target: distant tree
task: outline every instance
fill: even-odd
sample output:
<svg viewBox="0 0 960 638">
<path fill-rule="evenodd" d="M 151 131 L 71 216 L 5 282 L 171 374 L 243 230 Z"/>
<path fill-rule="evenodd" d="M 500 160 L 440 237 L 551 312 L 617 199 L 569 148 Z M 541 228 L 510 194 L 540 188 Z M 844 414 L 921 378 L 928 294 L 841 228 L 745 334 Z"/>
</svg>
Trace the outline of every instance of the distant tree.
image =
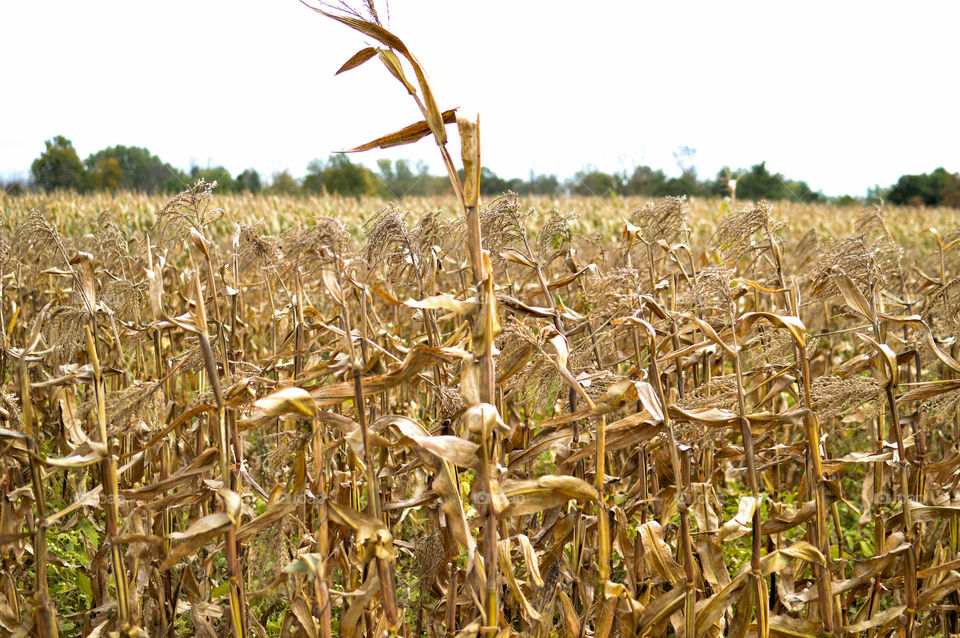
<svg viewBox="0 0 960 638">
<path fill-rule="evenodd" d="M 88 174 L 70 140 L 62 136 L 57 136 L 45 142 L 45 151 L 31 164 L 31 172 L 33 181 L 36 186 L 47 191 L 61 188 L 65 189 L 82 190 L 86 188 L 88 180 Z"/>
<path fill-rule="evenodd" d="M 431 196 L 452 193 L 452 189 L 448 178 L 445 174 L 436 176 L 430 174 L 428 165 L 421 160 L 417 164 L 417 182 L 412 193 L 418 196 Z"/>
<path fill-rule="evenodd" d="M 552 196 L 557 194 L 560 190 L 560 183 L 555 175 L 535 175 L 531 172 L 529 180 L 525 181 L 517 178 L 510 180 L 509 189 L 521 195 L 545 195 Z"/>
<path fill-rule="evenodd" d="M 500 177 L 491 169 L 484 166 L 481 170 L 480 189 L 481 195 L 490 196 L 496 196 L 504 193 L 508 191 L 518 192 L 524 181 L 518 178 L 506 179 Z M 457 172 L 461 180 L 463 180 L 464 175 L 462 169 Z"/>
<path fill-rule="evenodd" d="M 953 173 L 948 175 L 946 182 L 941 191 L 941 205 L 956 208 L 960 208 L 960 173 Z"/>
<path fill-rule="evenodd" d="M 934 206 L 944 203 L 945 198 L 955 202 L 960 199 L 960 195 L 957 191 L 956 181 L 960 180 L 960 176 L 950 173 L 942 166 L 929 173 L 901 176 L 898 181 L 890 190 L 888 194 L 889 201 L 896 204 L 904 204 Z"/>
<path fill-rule="evenodd" d="M 394 187 L 396 178 L 396 174 L 391 160 L 385 158 L 381 158 L 376 161 L 378 169 L 377 176 L 379 178 L 378 189 L 381 195 L 387 197 L 396 197 L 401 194 L 394 191 Z"/>
<path fill-rule="evenodd" d="M 510 190 L 508 181 L 501 178 L 492 170 L 482 165 L 480 175 L 480 191 L 482 195 L 498 195 Z"/>
<path fill-rule="evenodd" d="M 571 182 L 571 189 L 575 194 L 582 195 L 592 195 L 603 196 L 622 192 L 622 184 L 621 177 L 617 175 L 611 175 L 600 171 L 592 167 L 586 167 L 575 174 Z"/>
<path fill-rule="evenodd" d="M 0 193 L 13 196 L 22 194 L 27 191 L 27 186 L 24 181 L 18 178 L 14 178 L 12 179 L 8 178 L 0 181 Z"/>
<path fill-rule="evenodd" d="M 381 159 L 377 161 L 379 178 L 379 187 L 385 196 L 393 198 L 399 198 L 409 195 L 422 195 L 425 187 L 421 180 L 422 175 L 429 175 L 428 170 L 419 176 L 410 166 L 408 160 L 400 159 L 393 162 L 388 159 Z"/>
<path fill-rule="evenodd" d="M 678 176 L 668 179 L 664 185 L 665 195 L 678 196 L 684 195 L 689 196 L 695 196 L 709 193 L 709 187 L 699 182 L 695 171 L 691 169 Z"/>
<path fill-rule="evenodd" d="M 535 194 L 552 196 L 558 194 L 560 190 L 560 183 L 556 175 L 538 175 L 532 177 L 529 183 L 529 192 Z"/>
<path fill-rule="evenodd" d="M 774 200 L 790 200 L 807 202 L 823 200 L 823 194 L 813 191 L 805 182 L 788 179 L 779 173 L 772 173 L 767 169 L 765 161 L 752 166 L 749 170 L 730 171 L 729 167 L 724 167 L 717 175 L 717 179 L 713 184 L 712 189 L 715 194 L 727 194 L 727 178 L 732 174 L 738 175 L 736 183 L 736 195 L 738 199 L 757 200 L 763 199 Z"/>
<path fill-rule="evenodd" d="M 861 199 L 850 195 L 844 195 L 835 198 L 831 200 L 833 204 L 838 206 L 845 207 L 861 206 L 865 203 Z"/>
<path fill-rule="evenodd" d="M 667 183 L 667 179 L 663 171 L 658 169 L 654 169 L 648 166 L 637 166 L 626 180 L 624 185 L 625 193 L 629 195 L 641 195 L 645 196 L 656 197 L 668 195 Z"/>
<path fill-rule="evenodd" d="M 879 200 L 888 200 L 889 192 L 890 188 L 885 188 L 878 185 L 875 185 L 867 189 L 865 200 L 868 204 L 869 203 Z"/>
<path fill-rule="evenodd" d="M 290 175 L 288 171 L 284 170 L 273 174 L 271 184 L 264 191 L 273 194 L 296 194 L 301 192 L 300 187 L 296 179 Z"/>
<path fill-rule="evenodd" d="M 409 196 L 425 197 L 451 192 L 449 181 L 445 174 L 441 176 L 432 175 L 427 164 L 421 160 L 417 162 L 416 168 L 412 168 L 408 160 L 400 159 L 392 163 L 388 160 L 378 160 L 378 174 L 370 174 L 374 179 L 374 189 L 389 197 L 398 198 Z"/>
<path fill-rule="evenodd" d="M 307 165 L 307 174 L 302 181 L 302 188 L 305 193 L 324 193 L 324 174 L 326 171 L 325 161 L 318 159 L 314 159 Z"/>
<path fill-rule="evenodd" d="M 781 194 L 783 186 L 783 179 L 781 175 L 770 173 L 766 166 L 765 161 L 752 166 L 749 171 L 743 171 L 737 181 L 736 190 L 738 199 L 748 199 L 752 200 L 769 199 L 773 200 L 782 199 Z"/>
<path fill-rule="evenodd" d="M 711 184 L 699 181 L 694 162 L 697 150 L 688 146 L 680 146 L 672 155 L 680 172 L 680 176 L 666 179 L 659 192 L 650 194 L 658 196 L 679 196 L 683 195 L 688 196 L 707 195 L 711 193 Z"/>
<path fill-rule="evenodd" d="M 480 193 L 483 195 L 500 195 L 509 191 L 517 192 L 523 183 L 522 179 L 515 178 L 509 179 L 504 179 L 485 166 L 480 167 Z"/>
<path fill-rule="evenodd" d="M 193 182 L 199 179 L 203 179 L 208 183 L 217 182 L 218 188 L 218 192 L 224 192 L 234 190 L 234 180 L 229 171 L 224 166 L 218 166 L 202 169 L 196 166 L 192 166 L 190 172 L 190 178 Z"/>
<path fill-rule="evenodd" d="M 353 164 L 345 154 L 337 154 L 331 156 L 326 163 L 318 159 L 311 161 L 307 168 L 307 174 L 303 181 L 303 190 L 307 192 L 319 193 L 323 191 L 356 197 L 369 194 L 375 194 L 377 190 L 374 183 L 375 178 L 370 170 L 359 164 Z"/>
<path fill-rule="evenodd" d="M 91 173 L 92 183 L 94 188 L 113 192 L 119 188 L 123 180 L 124 174 L 116 158 L 110 157 L 106 157 L 97 161 Z"/>
<path fill-rule="evenodd" d="M 95 152 L 83 161 L 89 171 L 93 171 L 101 160 L 112 159 L 116 161 L 122 176 L 119 186 L 121 188 L 145 192 L 172 192 L 182 190 L 188 183 L 188 177 L 182 172 L 165 163 L 146 148 L 118 145 Z"/>
<path fill-rule="evenodd" d="M 254 169 L 250 168 L 245 170 L 238 174 L 234 182 L 234 188 L 238 191 L 256 193 L 260 191 L 262 187 L 259 173 Z"/>
</svg>

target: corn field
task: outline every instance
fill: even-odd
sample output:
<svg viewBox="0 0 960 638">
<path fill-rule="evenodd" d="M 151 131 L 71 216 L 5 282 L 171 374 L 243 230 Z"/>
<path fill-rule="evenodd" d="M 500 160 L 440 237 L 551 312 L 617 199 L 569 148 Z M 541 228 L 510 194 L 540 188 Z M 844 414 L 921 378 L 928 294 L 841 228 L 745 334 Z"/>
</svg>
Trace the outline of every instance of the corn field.
<svg viewBox="0 0 960 638">
<path fill-rule="evenodd" d="M 8 635 L 288 635 L 292 636 L 601 635 L 946 635 L 957 631 L 958 508 L 953 499 L 958 467 L 957 239 L 949 210 L 851 209 L 721 201 L 576 199 L 524 203 L 508 193 L 478 210 L 488 277 L 478 286 L 470 274 L 466 224 L 452 201 L 410 202 L 415 211 L 373 201 L 221 197 L 201 183 L 168 202 L 142 197 L 25 196 L 4 198 L 2 237 L 2 542 L 4 567 L 0 622 Z M 485 388 L 484 351 L 495 360 L 493 383 Z"/>
<path fill-rule="evenodd" d="M 439 108 L 418 60 L 368 11 L 318 11 L 380 43 L 350 57 L 341 72 L 377 58 L 416 101 L 424 120 L 353 150 L 366 150 L 433 138 L 450 177 L 452 197 L 395 203 L 364 199 L 222 196 L 201 180 L 170 200 L 142 195 L 2 195 L 0 232 L 0 546 L 0 629 L 10 636 L 673 636 L 946 636 L 960 633 L 960 450 L 960 269 L 956 210 L 873 207 L 861 209 L 777 203 L 726 200 L 566 198 L 522 201 L 513 193 L 479 202 L 479 122 Z M 447 150 L 447 124 L 458 127 L 461 166 Z"/>
</svg>

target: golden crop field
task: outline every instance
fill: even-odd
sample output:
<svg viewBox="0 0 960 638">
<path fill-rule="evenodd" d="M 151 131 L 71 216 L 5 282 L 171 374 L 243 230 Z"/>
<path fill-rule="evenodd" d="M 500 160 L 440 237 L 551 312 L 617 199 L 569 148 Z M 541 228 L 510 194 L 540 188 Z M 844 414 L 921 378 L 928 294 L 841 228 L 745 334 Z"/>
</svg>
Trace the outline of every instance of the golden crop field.
<svg viewBox="0 0 960 638">
<path fill-rule="evenodd" d="M 960 506 L 957 502 L 960 375 L 957 347 L 960 268 L 956 211 L 676 199 L 496 198 L 475 209 L 476 237 L 458 199 L 404 201 L 222 195 L 202 183 L 172 199 L 134 194 L 3 196 L 0 232 L 0 466 L 1 626 L 3 635 L 507 636 L 946 635 L 960 631 Z"/>
</svg>

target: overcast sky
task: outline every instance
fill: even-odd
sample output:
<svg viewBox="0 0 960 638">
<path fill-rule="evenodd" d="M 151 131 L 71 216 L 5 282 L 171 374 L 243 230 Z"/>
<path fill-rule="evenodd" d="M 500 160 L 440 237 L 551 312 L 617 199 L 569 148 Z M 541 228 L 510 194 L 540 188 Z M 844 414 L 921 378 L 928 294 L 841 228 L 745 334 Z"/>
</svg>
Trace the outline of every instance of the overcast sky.
<svg viewBox="0 0 960 638">
<path fill-rule="evenodd" d="M 938 166 L 960 171 L 960 85 L 958 81 L 960 2 L 618 2 L 393 0 L 388 25 L 422 61 L 442 109 L 457 106 L 480 114 L 483 163 L 503 177 L 527 177 L 531 171 L 567 178 L 588 164 L 610 173 L 646 164 L 677 174 L 674 152 L 683 145 L 697 150 L 693 163 L 701 176 L 713 176 L 722 166 L 743 167 L 759 162 L 828 194 L 863 194 L 872 184 L 889 185 L 901 174 L 929 171 Z M 420 119 L 404 89 L 375 60 L 345 75 L 333 76 L 344 60 L 371 41 L 292 0 L 44 1 L 7 0 L 0 7 L 4 91 L 0 95 L 0 177 L 26 177 L 45 140 L 60 134 L 72 140 L 81 157 L 113 144 L 143 146 L 179 168 L 223 164 L 234 173 L 251 166 L 266 176 L 285 169 L 300 177 L 311 159 L 367 141 Z M 426 139 L 413 146 L 352 156 L 374 167 L 377 158 L 425 159 L 440 174 L 435 147 Z"/>
</svg>

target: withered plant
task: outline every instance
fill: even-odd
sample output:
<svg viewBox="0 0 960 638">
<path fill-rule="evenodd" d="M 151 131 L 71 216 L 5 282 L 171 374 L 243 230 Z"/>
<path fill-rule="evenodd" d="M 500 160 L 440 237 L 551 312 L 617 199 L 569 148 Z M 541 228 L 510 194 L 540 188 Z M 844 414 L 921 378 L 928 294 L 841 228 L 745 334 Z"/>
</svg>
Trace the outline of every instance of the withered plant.
<svg viewBox="0 0 960 638">
<path fill-rule="evenodd" d="M 481 203 L 478 121 L 441 109 L 422 66 L 372 3 L 315 7 L 368 41 L 340 70 L 377 60 L 416 103 L 422 120 L 353 150 L 362 151 L 433 138 L 450 177 L 450 194 L 433 200 L 303 199 L 222 194 L 203 181 L 170 200 L 140 195 L 3 194 L 0 257 L 0 634 L 18 636 L 633 636 L 945 636 L 960 633 L 960 352 L 960 281 L 954 211 L 887 207 L 862 211 L 824 205 L 685 199 L 522 198 L 510 193 Z M 451 154 L 447 126 L 456 123 L 461 149 Z"/>
</svg>

